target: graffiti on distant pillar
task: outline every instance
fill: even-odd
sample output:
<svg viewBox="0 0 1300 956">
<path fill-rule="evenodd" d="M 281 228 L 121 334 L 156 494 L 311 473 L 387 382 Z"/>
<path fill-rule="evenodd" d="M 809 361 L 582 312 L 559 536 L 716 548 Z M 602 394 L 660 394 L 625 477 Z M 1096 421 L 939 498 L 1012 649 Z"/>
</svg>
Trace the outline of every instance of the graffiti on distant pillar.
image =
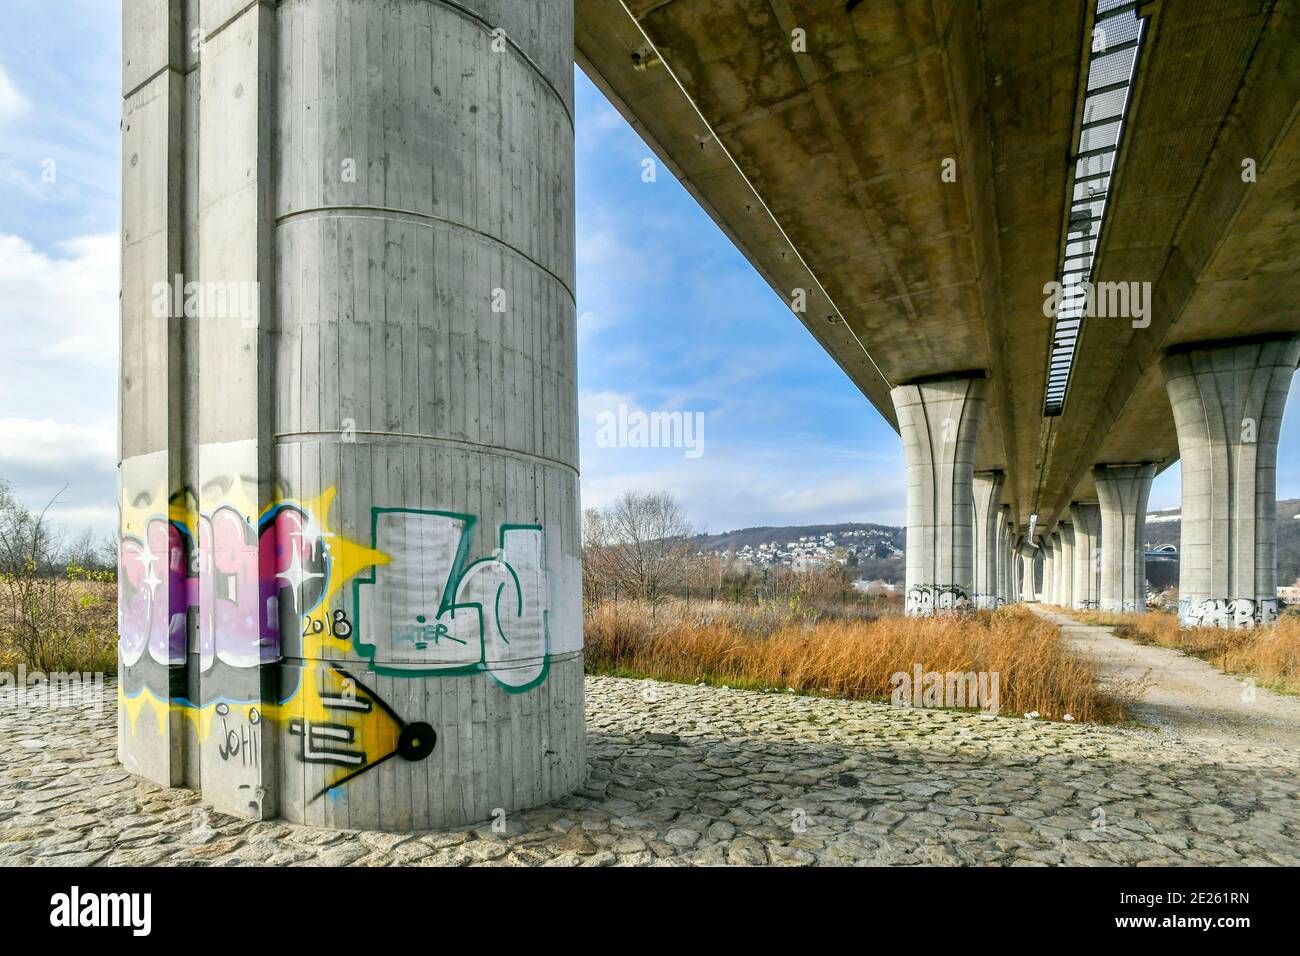
<svg viewBox="0 0 1300 956">
<path fill-rule="evenodd" d="M 995 594 L 976 594 L 974 600 L 974 605 L 976 609 L 985 610 L 995 610 L 1003 604 L 1004 600 Z"/>
<path fill-rule="evenodd" d="M 1209 599 L 1194 602 L 1185 597 L 1179 601 L 1180 622 L 1183 627 L 1249 628 L 1269 625 L 1277 621 L 1279 604 L 1274 599 L 1256 600 L 1247 598 L 1227 599 Z"/>
<path fill-rule="evenodd" d="M 474 517 L 446 512 L 374 508 L 371 544 L 390 558 L 369 577 L 356 579 L 357 651 L 371 658 L 371 668 L 379 673 L 441 675 L 485 672 L 509 691 L 521 691 L 536 685 L 546 676 L 549 650 L 549 584 L 546 571 L 544 532 L 539 525 L 502 525 L 497 548 L 490 556 L 467 564 L 475 523 Z"/>
<path fill-rule="evenodd" d="M 973 603 L 969 594 L 965 588 L 958 585 L 914 585 L 906 592 L 905 613 L 911 616 L 927 616 L 938 613 L 969 610 L 973 608 Z"/>
</svg>

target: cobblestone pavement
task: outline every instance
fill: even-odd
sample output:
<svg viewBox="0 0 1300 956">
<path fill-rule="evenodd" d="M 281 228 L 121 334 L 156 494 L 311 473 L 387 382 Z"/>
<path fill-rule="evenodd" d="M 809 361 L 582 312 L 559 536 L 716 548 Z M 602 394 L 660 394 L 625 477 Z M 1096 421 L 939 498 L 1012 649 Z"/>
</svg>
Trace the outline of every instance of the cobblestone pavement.
<svg viewBox="0 0 1300 956">
<path fill-rule="evenodd" d="M 1300 756 L 1280 749 L 1202 744 L 1141 732 L 972 714 L 890 708 L 882 705 L 608 678 L 586 679 L 591 773 L 585 789 L 549 807 L 512 815 L 503 835 L 486 825 L 467 831 L 405 834 L 332 831 L 198 813 L 196 794 L 140 783 L 115 763 L 113 687 L 102 710 L 19 711 L 0 697 L 0 865 L 167 864 L 373 865 L 986 864 L 1035 865 L 1300 864 Z"/>
</svg>

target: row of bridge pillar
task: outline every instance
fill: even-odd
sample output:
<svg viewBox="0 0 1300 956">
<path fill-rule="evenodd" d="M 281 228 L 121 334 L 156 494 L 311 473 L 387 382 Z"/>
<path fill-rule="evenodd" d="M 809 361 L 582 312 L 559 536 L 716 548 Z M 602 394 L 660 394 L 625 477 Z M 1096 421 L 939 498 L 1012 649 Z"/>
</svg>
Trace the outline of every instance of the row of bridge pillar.
<svg viewBox="0 0 1300 956">
<path fill-rule="evenodd" d="M 1129 612 L 1145 611 L 1145 518 L 1156 462 L 1098 462 L 1092 471 L 1096 500 L 1075 500 L 1047 527 L 1021 527 L 1004 497 L 1005 473 L 975 470 L 975 451 L 989 383 L 982 371 L 913 381 L 892 389 L 907 465 L 906 607 L 909 614 L 924 615 L 1036 600 L 1077 609 Z M 1167 350 L 1160 366 L 1174 418 L 1182 467 L 1179 613 L 1182 626 L 1254 627 L 1276 620 L 1276 456 L 1287 393 L 1300 356 L 1300 336 L 1265 336 L 1248 339 L 1197 343 Z"/>
</svg>

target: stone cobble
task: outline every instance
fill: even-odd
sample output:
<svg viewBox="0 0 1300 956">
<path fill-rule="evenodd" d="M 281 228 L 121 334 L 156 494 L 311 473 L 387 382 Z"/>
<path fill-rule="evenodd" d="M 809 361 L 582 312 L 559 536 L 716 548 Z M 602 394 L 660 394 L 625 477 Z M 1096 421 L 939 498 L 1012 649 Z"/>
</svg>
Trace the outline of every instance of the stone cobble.
<svg viewBox="0 0 1300 956">
<path fill-rule="evenodd" d="M 1140 731 L 942 711 L 897 709 L 878 704 L 590 676 L 586 681 L 590 774 L 583 789 L 555 804 L 507 816 L 503 826 L 405 834 L 322 830 L 275 821 L 251 822 L 204 810 L 192 791 L 159 788 L 126 774 L 116 762 L 114 688 L 108 684 L 102 709 L 20 710 L 0 696 L 0 865 L 554 866 L 657 865 L 1300 865 L 1300 756 L 1284 750 L 1199 743 Z"/>
</svg>

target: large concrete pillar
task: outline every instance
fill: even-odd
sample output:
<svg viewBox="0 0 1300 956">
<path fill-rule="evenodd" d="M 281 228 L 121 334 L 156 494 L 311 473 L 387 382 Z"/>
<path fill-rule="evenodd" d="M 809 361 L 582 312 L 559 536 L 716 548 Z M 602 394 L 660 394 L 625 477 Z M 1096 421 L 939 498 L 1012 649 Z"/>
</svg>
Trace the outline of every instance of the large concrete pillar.
<svg viewBox="0 0 1300 956">
<path fill-rule="evenodd" d="M 1038 601 L 1036 564 L 1039 559 L 1039 549 L 1025 539 L 1019 545 L 1017 550 L 1020 572 L 1020 600 L 1028 602 Z"/>
<path fill-rule="evenodd" d="M 997 512 L 995 529 L 996 547 L 996 561 L 997 595 L 999 604 L 1009 603 L 1015 600 L 1013 585 L 1014 574 L 1012 569 L 1011 522 L 1010 505 L 1001 505 Z"/>
<path fill-rule="evenodd" d="M 1093 476 L 1100 503 L 1102 528 L 1101 543 L 1101 610 L 1111 612 L 1141 613 L 1146 611 L 1144 526 L 1150 487 L 1156 471 L 1154 463 L 1141 465 L 1101 466 L 1094 469 Z"/>
<path fill-rule="evenodd" d="M 913 616 L 973 608 L 974 568 L 972 540 L 974 519 L 972 483 L 975 446 L 984 405 L 987 383 L 981 373 L 897 386 L 891 393 L 898 416 L 907 469 L 907 494 L 906 611 Z"/>
<path fill-rule="evenodd" d="M 1045 534 L 1041 540 L 1042 571 L 1041 600 L 1046 604 L 1055 604 L 1054 582 L 1055 568 L 1055 543 L 1051 534 Z"/>
<path fill-rule="evenodd" d="M 1186 626 L 1250 627 L 1272 623 L 1276 618 L 1276 468 L 1277 446 L 1287 393 L 1300 356 L 1300 337 L 1281 337 L 1231 343 L 1204 343 L 1170 351 L 1161 363 L 1175 420 L 1181 457 L 1182 485 L 1179 602 L 1180 623 Z"/>
<path fill-rule="evenodd" d="M 1065 563 L 1062 540 L 1059 527 L 1047 537 L 1050 543 L 1051 565 L 1050 593 L 1051 597 L 1049 603 L 1060 606 L 1064 603 L 1062 599 L 1062 580 Z"/>
<path fill-rule="evenodd" d="M 975 607 L 982 609 L 996 609 L 999 603 L 998 577 L 1000 501 L 1006 474 L 1000 470 L 973 474 L 973 570 Z"/>
<path fill-rule="evenodd" d="M 1070 506 L 1071 521 L 1074 530 L 1073 593 L 1073 607 L 1082 610 L 1096 610 L 1101 608 L 1102 525 L 1100 505 L 1094 502 L 1073 502 Z"/>
<path fill-rule="evenodd" d="M 1074 543 L 1075 539 L 1073 525 L 1068 522 L 1063 522 L 1058 525 L 1055 535 L 1057 539 L 1056 586 L 1056 604 L 1069 608 L 1074 606 L 1073 597 L 1073 584 L 1075 569 Z"/>
<path fill-rule="evenodd" d="M 164 784 L 201 788 L 205 802 L 232 813 L 349 828 L 408 829 L 462 825 L 550 801 L 575 788 L 585 777 L 574 314 L 573 17 L 571 0 L 505 4 L 484 0 L 291 0 L 276 5 L 215 0 L 125 0 L 124 128 L 121 655 L 120 755 L 126 768 Z M 159 320 L 153 283 L 183 277 Z"/>
</svg>

